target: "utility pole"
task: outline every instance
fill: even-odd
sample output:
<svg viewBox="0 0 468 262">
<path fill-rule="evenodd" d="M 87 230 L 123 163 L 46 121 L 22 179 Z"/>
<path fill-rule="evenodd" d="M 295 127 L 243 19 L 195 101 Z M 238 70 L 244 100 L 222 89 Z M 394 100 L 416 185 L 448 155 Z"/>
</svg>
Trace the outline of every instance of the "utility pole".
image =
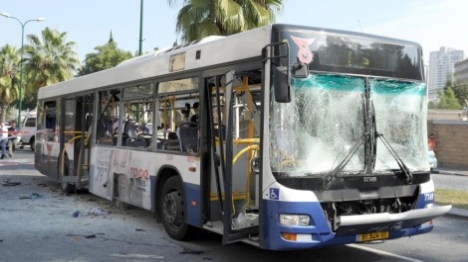
<svg viewBox="0 0 468 262">
<path fill-rule="evenodd" d="M 23 57 L 24 49 L 23 51 L 24 45 L 24 29 L 27 23 L 32 22 L 32 21 L 39 22 L 45 21 L 45 19 L 43 18 L 31 19 L 24 22 L 20 21 L 18 18 L 11 16 L 7 13 L 0 13 L 0 16 L 13 19 L 20 23 L 21 27 L 21 50 L 20 57 L 21 55 L 20 64 L 20 76 L 19 95 L 18 116 L 18 123 L 17 121 L 18 129 L 22 127 L 21 119 L 22 105 L 22 99 L 23 93 L 22 95 L 23 84 L 22 86 L 23 80 Z"/>
<path fill-rule="evenodd" d="M 139 54 L 141 57 L 142 53 L 142 46 L 143 38 L 142 40 L 143 28 L 143 0 L 141 0 L 140 9 L 140 26 L 139 43 Z"/>
</svg>

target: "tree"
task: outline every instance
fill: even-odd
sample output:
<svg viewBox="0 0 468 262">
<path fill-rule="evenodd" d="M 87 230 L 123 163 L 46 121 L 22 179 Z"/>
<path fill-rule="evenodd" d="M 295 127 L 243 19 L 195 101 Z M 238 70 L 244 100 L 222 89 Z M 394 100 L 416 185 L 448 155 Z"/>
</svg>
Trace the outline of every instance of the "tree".
<svg viewBox="0 0 468 262">
<path fill-rule="evenodd" d="M 8 109 L 10 105 L 16 101 L 19 97 L 19 89 L 17 77 L 17 69 L 21 58 L 19 50 L 12 46 L 7 44 L 0 49 L 0 70 L 1 68 L 0 77 L 0 118 L 3 123 L 6 119 L 6 114 Z"/>
<path fill-rule="evenodd" d="M 132 58 L 131 52 L 120 50 L 122 49 L 117 48 L 117 43 L 113 39 L 111 34 L 108 43 L 104 45 L 95 47 L 96 53 L 87 54 L 84 63 L 83 67 L 79 70 L 78 75 L 81 76 L 106 69 L 111 68 L 115 66 L 121 62 L 130 58 Z"/>
<path fill-rule="evenodd" d="M 180 10 L 177 17 L 176 32 L 180 37 L 183 43 L 201 39 L 208 36 L 215 35 L 221 35 L 225 36 L 234 34 L 270 24 L 275 21 L 277 12 L 281 11 L 283 7 L 283 0 L 215 0 L 211 1 L 201 0 L 183 0 L 183 6 Z M 169 5 L 173 5 L 180 1 L 174 0 L 168 0 Z"/>
<path fill-rule="evenodd" d="M 438 103 L 434 101 L 429 101 L 428 105 L 428 109 L 437 109 L 438 107 Z"/>
<path fill-rule="evenodd" d="M 29 44 L 24 46 L 25 68 L 23 72 L 23 86 L 25 93 L 25 104 L 35 105 L 36 97 L 32 95 L 41 87 L 64 81 L 72 78 L 74 74 L 80 65 L 78 57 L 74 49 L 76 44 L 72 41 L 66 43 L 66 32 L 61 32 L 47 27 L 42 32 L 42 39 L 35 35 L 28 35 L 27 37 Z M 24 78 L 26 78 L 27 85 L 24 85 Z"/>
<path fill-rule="evenodd" d="M 451 86 L 460 104 L 460 105 L 467 106 L 466 101 L 468 101 L 468 81 L 464 80 L 465 81 L 457 81 Z"/>
<path fill-rule="evenodd" d="M 462 108 L 454 94 L 453 90 L 449 87 L 448 86 L 444 92 L 440 91 L 439 94 L 440 101 L 439 104 L 439 109 L 459 110 L 462 109 Z"/>
</svg>

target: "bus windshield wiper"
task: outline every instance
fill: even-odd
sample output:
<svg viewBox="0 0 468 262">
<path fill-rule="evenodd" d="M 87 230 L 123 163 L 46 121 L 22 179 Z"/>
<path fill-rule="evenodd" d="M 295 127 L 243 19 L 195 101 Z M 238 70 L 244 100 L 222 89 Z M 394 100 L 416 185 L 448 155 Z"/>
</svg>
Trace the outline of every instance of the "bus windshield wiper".
<svg viewBox="0 0 468 262">
<path fill-rule="evenodd" d="M 330 173 L 323 177 L 322 182 L 321 189 L 329 189 L 332 183 L 343 170 L 357 151 L 358 150 L 360 146 L 364 144 L 365 136 L 361 136 L 363 137 L 353 146 L 349 152 L 341 162 L 337 165 L 335 169 L 330 172 Z"/>
<path fill-rule="evenodd" d="M 372 109 L 371 113 L 373 120 L 373 128 L 375 136 L 375 140 L 379 138 L 381 139 L 384 145 L 390 153 L 397 163 L 404 176 L 405 180 L 405 182 L 409 185 L 413 183 L 413 176 L 410 170 L 409 169 L 394 149 L 386 139 L 384 135 L 380 133 L 378 133 L 375 121 L 375 109 L 373 101 L 372 104 Z M 375 145 L 377 144 L 376 141 L 375 141 Z M 375 153 L 376 155 L 376 150 Z"/>
<path fill-rule="evenodd" d="M 396 151 L 394 149 L 386 139 L 384 135 L 376 132 L 376 137 L 381 139 L 383 143 L 397 163 L 404 176 L 406 184 L 410 185 L 411 184 L 413 183 L 413 176 L 411 172 L 404 162 L 403 161 L 398 155 Z"/>
</svg>

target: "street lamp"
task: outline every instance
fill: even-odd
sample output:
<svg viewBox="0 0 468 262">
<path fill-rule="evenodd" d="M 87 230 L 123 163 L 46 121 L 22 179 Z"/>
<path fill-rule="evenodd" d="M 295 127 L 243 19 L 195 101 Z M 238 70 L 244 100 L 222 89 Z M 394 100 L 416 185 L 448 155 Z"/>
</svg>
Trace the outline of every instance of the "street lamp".
<svg viewBox="0 0 468 262">
<path fill-rule="evenodd" d="M 34 21 L 38 22 L 45 21 L 45 19 L 44 18 L 40 18 L 28 20 L 23 23 L 18 18 L 11 16 L 7 13 L 0 13 L 0 16 L 5 16 L 3 17 L 14 19 L 20 23 L 22 28 L 22 32 L 21 33 L 22 37 L 21 44 L 21 51 L 20 56 L 21 54 L 20 67 L 20 87 L 18 113 L 18 128 L 21 128 L 21 121 L 22 101 L 22 82 L 23 62 L 23 54 L 24 34 L 24 29 L 27 23 Z"/>
</svg>

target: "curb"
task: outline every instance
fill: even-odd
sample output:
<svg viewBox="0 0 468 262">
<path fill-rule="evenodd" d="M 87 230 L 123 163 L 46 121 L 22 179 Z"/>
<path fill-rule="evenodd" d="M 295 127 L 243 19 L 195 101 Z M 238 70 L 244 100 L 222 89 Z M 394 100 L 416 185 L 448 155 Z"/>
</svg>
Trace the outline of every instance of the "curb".
<svg viewBox="0 0 468 262">
<path fill-rule="evenodd" d="M 448 216 L 452 216 L 462 218 L 468 218 L 468 210 L 452 206 L 452 207 L 448 213 L 447 214 Z"/>
<path fill-rule="evenodd" d="M 460 208 L 459 208 L 452 206 L 450 210 L 446 215 L 458 217 L 463 218 L 468 218 L 468 210 Z M 434 206 L 443 206 L 439 204 L 438 204 L 434 204 Z"/>
<path fill-rule="evenodd" d="M 448 215 L 455 216 L 459 217 L 468 218 L 468 210 L 463 209 L 454 207 L 452 205 L 452 207 L 448 213 Z"/>
<path fill-rule="evenodd" d="M 435 169 L 431 171 L 431 173 L 436 174 L 449 175 L 464 176 L 468 176 L 468 174 L 459 173 L 451 171 L 439 170 Z"/>
</svg>

